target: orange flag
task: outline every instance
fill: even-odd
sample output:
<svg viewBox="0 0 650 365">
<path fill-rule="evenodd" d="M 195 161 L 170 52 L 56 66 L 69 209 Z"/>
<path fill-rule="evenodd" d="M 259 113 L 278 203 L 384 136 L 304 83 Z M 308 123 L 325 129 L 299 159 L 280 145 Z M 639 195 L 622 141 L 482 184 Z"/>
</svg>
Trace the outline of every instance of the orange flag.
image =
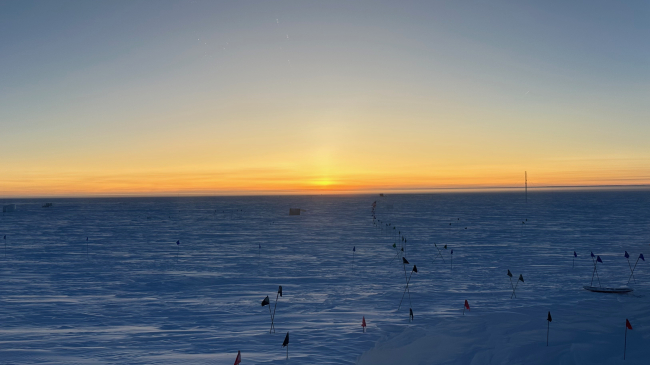
<svg viewBox="0 0 650 365">
<path fill-rule="evenodd" d="M 241 362 L 241 354 L 239 350 L 238 353 L 238 354 L 234 363 L 234 365 L 239 365 Z"/>
</svg>

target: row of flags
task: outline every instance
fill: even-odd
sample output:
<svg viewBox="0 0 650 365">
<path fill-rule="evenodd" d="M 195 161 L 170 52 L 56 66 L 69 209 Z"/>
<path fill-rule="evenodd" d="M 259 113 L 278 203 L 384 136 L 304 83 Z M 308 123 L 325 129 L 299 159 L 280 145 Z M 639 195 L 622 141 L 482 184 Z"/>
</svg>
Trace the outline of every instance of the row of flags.
<svg viewBox="0 0 650 365">
<path fill-rule="evenodd" d="M 289 333 L 288 331 L 283 342 L 282 346 L 283 348 L 286 347 L 287 349 L 287 358 L 288 360 L 288 355 L 289 337 Z M 234 365 L 238 365 L 240 364 L 242 360 L 241 351 L 238 351 L 234 364 Z"/>
<path fill-rule="evenodd" d="M 624 355 L 624 360 L 626 356 L 626 347 L 627 329 L 632 330 L 633 328 L 631 324 L 626 317 L 625 326 Z M 548 311 L 547 318 L 547 347 L 549 344 L 550 324 L 553 320 L 550 311 Z M 289 333 L 288 331 L 281 346 L 287 348 L 287 360 L 288 357 Z M 238 353 L 234 363 L 234 365 L 239 365 L 242 360 L 241 355 L 241 351 L 238 351 Z M 465 309 L 470 311 L 470 306 L 468 300 L 464 300 L 463 314 L 464 316 Z M 363 315 L 361 324 L 364 334 L 366 329 L 367 325 L 365 318 Z M 264 307 L 264 303 L 269 304 L 268 295 L 263 302 L 262 302 Z M 522 282 L 523 282 L 523 276 L 519 275 Z M 412 318 L 412 309 L 410 309 L 410 314 Z M 511 273 L 509 276 L 512 277 Z"/>
</svg>

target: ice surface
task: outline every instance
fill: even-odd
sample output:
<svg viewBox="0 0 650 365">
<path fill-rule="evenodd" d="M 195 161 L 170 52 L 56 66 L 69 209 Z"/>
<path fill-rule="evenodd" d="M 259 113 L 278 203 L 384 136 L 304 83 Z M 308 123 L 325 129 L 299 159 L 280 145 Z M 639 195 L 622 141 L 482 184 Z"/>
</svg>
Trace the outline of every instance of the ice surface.
<svg viewBox="0 0 650 365">
<path fill-rule="evenodd" d="M 485 193 L 330 197 L 326 196 L 178 198 L 50 199 L 55 205 L 46 210 L 38 200 L 11 200 L 22 208 L 0 218 L 0 236 L 6 234 L 7 250 L 0 252 L 0 362 L 22 364 L 232 364 L 239 349 L 242 353 L 242 364 L 284 364 L 286 354 L 281 345 L 287 331 L 291 331 L 290 364 L 564 364 L 622 363 L 624 324 L 627 317 L 635 328 L 628 332 L 627 364 L 644 363 L 650 354 L 648 345 L 650 263 L 638 262 L 633 294 L 621 295 L 593 293 L 581 289 L 590 283 L 592 273 L 591 250 L 604 260 L 597 268 L 602 286 L 625 286 L 630 270 L 622 253 L 629 251 L 633 262 L 650 244 L 650 192 L 610 191 L 606 192 L 530 192 L 528 205 L 520 193 Z M 409 284 L 415 321 L 408 323 L 408 296 L 399 312 L 397 308 L 405 286 L 404 270 L 392 246 L 397 235 L 375 228 L 370 212 L 372 202 L 377 200 L 377 218 L 390 223 L 406 237 L 406 258 L 418 267 Z M 279 299 L 275 321 L 276 333 L 271 335 L 269 309 L 259 304 L 268 295 L 273 306 L 278 285 L 283 285 L 283 297 Z M 524 277 L 513 300 L 507 270 Z M 550 347 L 546 347 L 546 313 L 552 312 Z M 288 216 L 290 206 L 306 210 L 299 216 Z M 463 302 L 468 299 L 472 310 L 462 315 Z M 436 254 L 434 242 L 443 252 L 445 264 Z M 362 333 L 361 316 L 367 318 L 367 333 Z M 573 250 L 579 254 L 572 269 Z M 453 248 L 453 271 L 448 259 Z"/>
</svg>

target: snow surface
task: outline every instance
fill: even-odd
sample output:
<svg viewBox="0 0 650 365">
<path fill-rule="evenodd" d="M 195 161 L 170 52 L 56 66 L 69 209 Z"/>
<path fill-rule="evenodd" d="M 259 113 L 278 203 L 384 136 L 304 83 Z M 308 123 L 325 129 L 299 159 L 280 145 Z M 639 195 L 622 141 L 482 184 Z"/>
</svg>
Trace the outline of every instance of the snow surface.
<svg viewBox="0 0 650 365">
<path fill-rule="evenodd" d="M 12 200 L 18 211 L 1 215 L 0 236 L 7 234 L 6 260 L 0 246 L 0 364 L 231 364 L 241 349 L 243 364 L 285 364 L 286 350 L 280 347 L 286 332 L 290 330 L 289 364 L 646 364 L 650 355 L 649 263 L 640 261 L 635 272 L 634 293 L 622 295 L 586 292 L 581 286 L 590 284 L 593 266 L 588 252 L 592 251 L 604 260 L 597 268 L 603 286 L 625 286 L 630 270 L 622 252 L 629 251 L 633 264 L 639 253 L 650 247 L 650 191 L 542 192 L 529 193 L 527 205 L 521 193 L 483 193 L 330 197 L 326 196 L 182 198 L 49 199 L 55 205 L 44 210 L 41 200 Z M 410 324 L 408 295 L 397 311 L 405 286 L 404 269 L 392 248 L 398 229 L 406 238 L 406 258 L 419 267 L 409 283 L 414 319 Z M 282 284 L 284 295 L 277 304 L 276 333 L 269 335 L 270 315 L 260 301 L 268 295 L 273 306 L 278 286 Z M 369 206 L 377 199 L 376 217 L 397 227 L 381 230 L 374 226 Z M 507 270 L 524 277 L 513 300 Z M 627 335 L 627 361 L 622 360 L 625 317 L 635 326 Z M 551 310 L 550 346 L 546 348 L 547 312 Z M 289 216 L 289 207 L 305 209 L 300 216 Z M 369 324 L 366 334 L 360 326 L 362 315 Z M 464 299 L 470 302 L 471 310 L 462 314 Z M 435 242 L 442 251 L 445 262 L 436 256 Z M 573 250 L 579 254 L 572 269 Z M 448 259 L 453 248 L 453 271 Z"/>
</svg>

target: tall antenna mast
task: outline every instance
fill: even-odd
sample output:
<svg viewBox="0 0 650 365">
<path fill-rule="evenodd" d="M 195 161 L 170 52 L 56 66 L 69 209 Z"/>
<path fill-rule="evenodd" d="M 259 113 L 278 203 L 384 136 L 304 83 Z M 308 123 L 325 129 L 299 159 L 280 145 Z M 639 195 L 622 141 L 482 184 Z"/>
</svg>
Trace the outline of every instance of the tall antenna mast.
<svg viewBox="0 0 650 365">
<path fill-rule="evenodd" d="M 527 204 L 527 171 L 525 171 L 525 200 Z"/>
</svg>

